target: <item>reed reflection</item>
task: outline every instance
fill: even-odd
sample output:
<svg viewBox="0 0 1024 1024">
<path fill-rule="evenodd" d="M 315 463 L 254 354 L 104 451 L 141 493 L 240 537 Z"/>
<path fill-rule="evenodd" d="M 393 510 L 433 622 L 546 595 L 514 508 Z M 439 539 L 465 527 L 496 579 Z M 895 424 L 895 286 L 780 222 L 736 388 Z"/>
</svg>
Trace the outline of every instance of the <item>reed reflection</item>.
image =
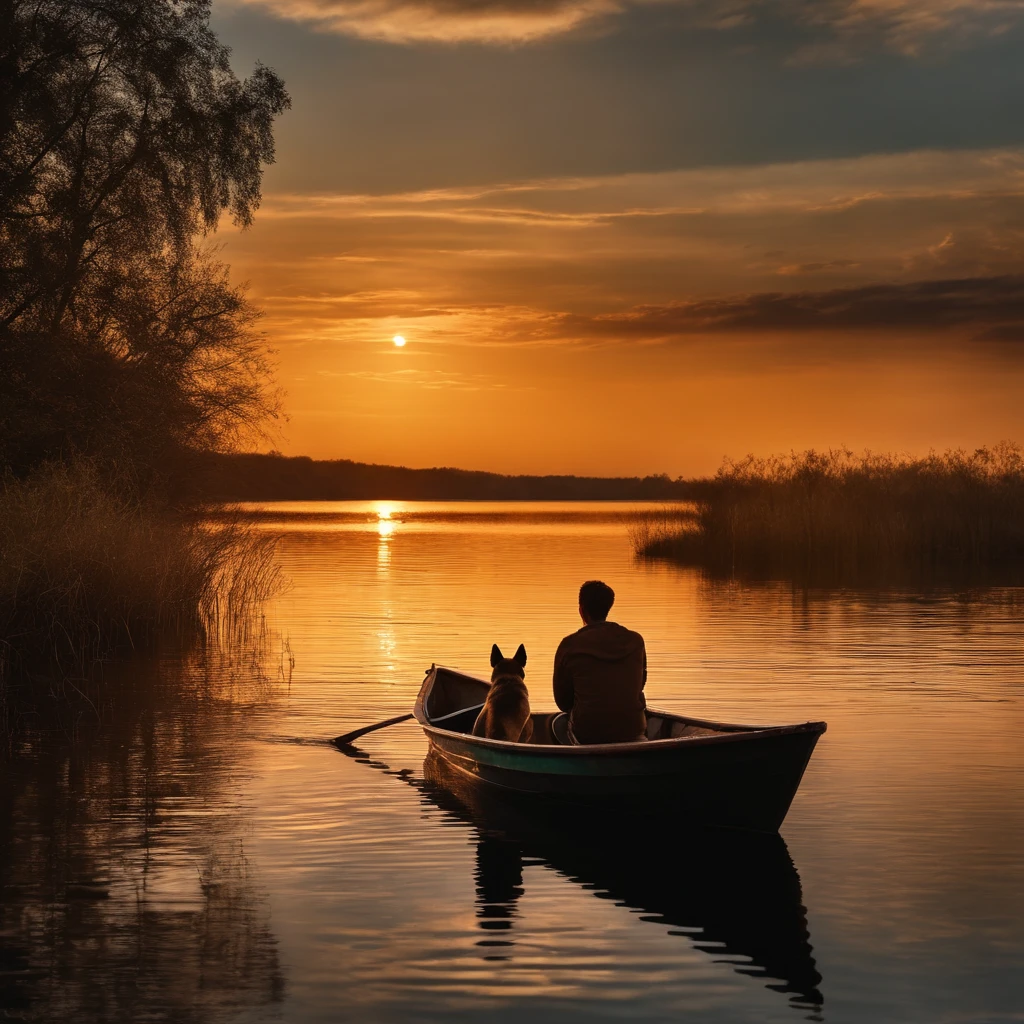
<svg viewBox="0 0 1024 1024">
<path fill-rule="evenodd" d="M 239 804 L 237 780 L 243 774 L 246 722 L 272 702 L 272 686 L 253 667 L 253 650 L 205 651 L 180 659 L 136 661 L 111 670 L 103 688 L 105 703 L 76 708 L 71 728 L 61 702 L 50 716 L 43 704 L 25 716 L 3 768 L 6 779 L 0 798 L 0 1018 L 22 1021 L 183 1021 L 217 1024 L 282 999 L 284 983 L 267 897 L 245 848 L 245 807 Z"/>
</svg>

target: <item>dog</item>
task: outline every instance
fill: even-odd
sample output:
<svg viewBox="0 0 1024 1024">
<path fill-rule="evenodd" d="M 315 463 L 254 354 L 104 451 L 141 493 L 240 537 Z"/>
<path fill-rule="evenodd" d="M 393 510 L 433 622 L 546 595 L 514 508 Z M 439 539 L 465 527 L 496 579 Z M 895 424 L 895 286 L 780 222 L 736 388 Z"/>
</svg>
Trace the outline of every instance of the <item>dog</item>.
<svg viewBox="0 0 1024 1024">
<path fill-rule="evenodd" d="M 516 742 L 528 742 L 532 738 L 533 728 L 527 688 L 524 679 L 524 669 L 527 659 L 525 648 L 521 643 L 512 659 L 505 658 L 497 645 L 492 646 L 490 662 L 492 667 L 492 685 L 472 730 L 473 735 Z"/>
</svg>

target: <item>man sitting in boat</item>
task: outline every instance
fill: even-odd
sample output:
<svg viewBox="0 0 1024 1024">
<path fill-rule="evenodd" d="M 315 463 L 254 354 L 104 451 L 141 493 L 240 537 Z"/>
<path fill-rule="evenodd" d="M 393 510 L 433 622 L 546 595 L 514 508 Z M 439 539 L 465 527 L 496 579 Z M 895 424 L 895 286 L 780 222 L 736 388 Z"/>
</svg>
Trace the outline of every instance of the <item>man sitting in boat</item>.
<svg viewBox="0 0 1024 1024">
<path fill-rule="evenodd" d="M 582 628 L 562 640 L 555 654 L 553 680 L 554 696 L 557 706 L 568 715 L 558 715 L 552 725 L 557 739 L 576 744 L 627 742 L 646 739 L 646 706 L 644 694 L 647 672 L 645 643 L 641 635 L 606 619 L 616 597 L 611 587 L 600 581 L 587 581 L 580 587 L 579 612 L 584 624 Z"/>
</svg>

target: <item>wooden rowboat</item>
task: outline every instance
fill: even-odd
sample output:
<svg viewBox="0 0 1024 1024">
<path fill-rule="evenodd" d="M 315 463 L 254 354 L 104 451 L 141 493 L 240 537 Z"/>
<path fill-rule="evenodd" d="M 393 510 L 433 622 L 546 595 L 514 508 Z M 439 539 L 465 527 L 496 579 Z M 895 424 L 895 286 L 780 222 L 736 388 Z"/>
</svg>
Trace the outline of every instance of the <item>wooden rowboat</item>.
<svg viewBox="0 0 1024 1024">
<path fill-rule="evenodd" d="M 695 823 L 777 832 L 784 819 L 818 739 L 827 727 L 824 722 L 768 727 L 738 725 L 707 721 L 648 708 L 647 741 L 571 746 L 557 743 L 551 729 L 552 713 L 533 714 L 534 734 L 529 744 L 474 737 L 471 730 L 491 683 L 447 668 L 432 666 L 424 679 L 413 713 L 438 755 L 463 774 L 507 791 L 598 808 L 620 807 L 635 812 L 676 813 Z"/>
</svg>

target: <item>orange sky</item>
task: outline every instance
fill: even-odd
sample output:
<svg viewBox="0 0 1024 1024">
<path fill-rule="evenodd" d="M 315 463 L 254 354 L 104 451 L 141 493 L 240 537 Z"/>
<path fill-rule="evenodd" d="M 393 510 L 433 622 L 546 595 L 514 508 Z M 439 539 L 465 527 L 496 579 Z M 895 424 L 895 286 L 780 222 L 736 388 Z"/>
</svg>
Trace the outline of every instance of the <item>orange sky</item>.
<svg viewBox="0 0 1024 1024">
<path fill-rule="evenodd" d="M 1024 5 L 941 0 L 923 4 L 861 0 L 767 10 L 762 3 L 561 3 L 304 0 L 233 0 L 216 6 L 216 28 L 243 62 L 258 57 L 283 73 L 295 100 L 278 131 L 278 162 L 266 175 L 264 204 L 251 231 L 218 236 L 236 279 L 247 280 L 278 358 L 289 418 L 277 447 L 288 453 L 424 466 L 449 465 L 514 472 L 703 474 L 729 455 L 834 445 L 915 451 L 1024 437 L 1024 121 L 1013 115 L 1024 93 L 1019 61 Z"/>
</svg>

